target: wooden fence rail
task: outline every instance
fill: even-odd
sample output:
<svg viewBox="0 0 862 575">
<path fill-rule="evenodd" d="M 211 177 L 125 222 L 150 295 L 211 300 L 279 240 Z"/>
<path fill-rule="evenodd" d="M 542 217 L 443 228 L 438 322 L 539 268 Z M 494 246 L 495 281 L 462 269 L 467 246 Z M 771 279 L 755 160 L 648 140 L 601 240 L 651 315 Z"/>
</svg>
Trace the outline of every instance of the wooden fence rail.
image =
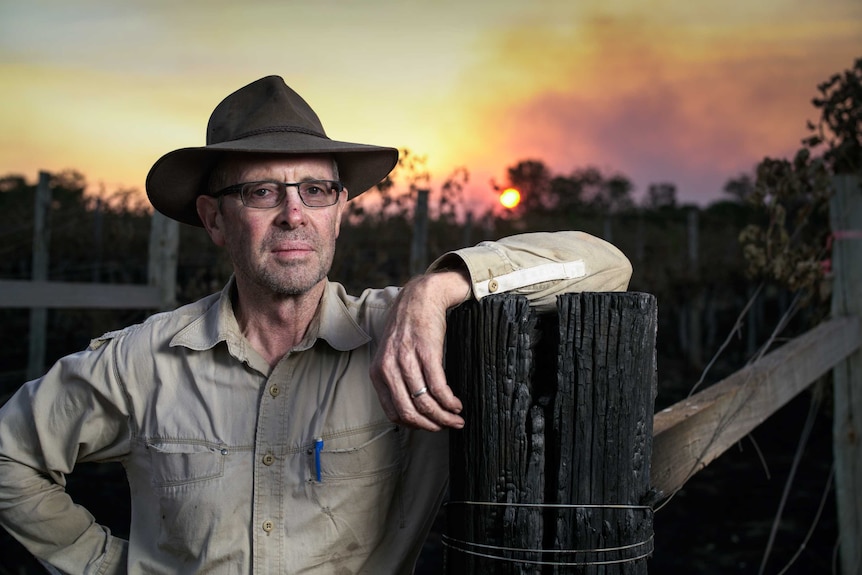
<svg viewBox="0 0 862 575">
<path fill-rule="evenodd" d="M 160 286 L 125 284 L 104 284 L 75 282 L 8 280 L 0 280 L 0 299 L 3 308 L 100 309 L 161 309 L 164 305 L 162 293 Z"/>
<path fill-rule="evenodd" d="M 667 496 L 677 490 L 696 473 L 759 425 L 798 394 L 849 356 L 862 345 L 862 321 L 854 316 L 830 320 L 787 343 L 758 361 L 698 393 L 655 414 L 653 425 L 654 438 L 651 471 L 652 486 Z"/>
<path fill-rule="evenodd" d="M 833 246 L 832 258 L 833 278 L 832 320 L 824 323 L 715 385 L 654 415 L 651 478 L 653 487 L 667 496 L 680 488 L 686 481 L 817 379 L 832 370 L 834 395 L 833 434 L 836 504 L 839 528 L 842 572 L 846 575 L 862 575 L 862 499 L 857 495 L 862 480 L 862 371 L 862 189 L 858 175 L 843 175 L 834 177 L 830 212 Z"/>
<path fill-rule="evenodd" d="M 174 308 L 176 304 L 176 278 L 179 238 L 179 223 L 157 212 L 152 215 L 149 246 L 148 285 L 83 283 L 75 282 L 48 281 L 50 226 L 49 212 L 51 203 L 50 174 L 40 170 L 35 200 L 34 228 L 31 281 L 11 280 L 0 280 L 0 308 L 30 308 L 30 323 L 28 361 L 26 379 L 30 380 L 40 376 L 45 371 L 47 309 L 139 309 L 162 310 Z"/>
</svg>

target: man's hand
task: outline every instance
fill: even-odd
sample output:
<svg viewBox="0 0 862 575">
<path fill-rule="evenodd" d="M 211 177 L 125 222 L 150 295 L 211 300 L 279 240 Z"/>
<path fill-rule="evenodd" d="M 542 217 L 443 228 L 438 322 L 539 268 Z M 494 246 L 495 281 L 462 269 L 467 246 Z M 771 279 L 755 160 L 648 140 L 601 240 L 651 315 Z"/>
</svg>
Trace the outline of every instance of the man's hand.
<svg viewBox="0 0 862 575">
<path fill-rule="evenodd" d="M 424 275 L 409 282 L 402 290 L 389 313 L 383 336 L 370 369 L 370 375 L 384 410 L 393 422 L 411 427 L 433 431 L 448 427 L 461 429 L 465 421 L 458 415 L 462 408 L 461 402 L 452 392 L 446 381 L 443 365 L 443 351 L 446 328 L 446 311 L 466 300 L 470 293 L 470 281 L 465 271 L 448 270 Z"/>
</svg>

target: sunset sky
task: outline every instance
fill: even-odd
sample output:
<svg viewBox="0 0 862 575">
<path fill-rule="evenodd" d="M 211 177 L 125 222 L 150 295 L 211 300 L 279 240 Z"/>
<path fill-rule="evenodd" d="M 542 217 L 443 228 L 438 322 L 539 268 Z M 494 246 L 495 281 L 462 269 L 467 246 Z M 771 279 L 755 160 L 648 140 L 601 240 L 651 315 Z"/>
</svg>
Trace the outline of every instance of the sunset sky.
<svg viewBox="0 0 862 575">
<path fill-rule="evenodd" d="M 331 138 L 403 147 L 427 156 L 430 172 L 439 180 L 461 165 L 471 172 L 468 192 L 474 205 L 495 200 L 489 181 L 504 182 L 506 168 L 524 159 L 541 159 L 558 175 L 591 165 L 632 178 L 638 198 L 650 183 L 675 182 L 680 201 L 706 204 L 721 197 L 724 182 L 752 169 L 763 156 L 786 157 L 795 151 L 817 111 L 811 104 L 818 84 L 862 58 L 862 2 L 858 0 L 732 0 L 698 2 L 690 0 L 457 0 L 342 0 L 290 1 L 158 0 L 121 2 L 105 0 L 0 0 L 0 175 L 20 174 L 35 182 L 39 170 L 78 169 L 94 189 L 142 188 L 148 169 L 158 157 L 173 149 L 204 144 L 206 121 L 215 105 L 228 93 L 262 76 L 278 73 L 313 105 Z"/>
</svg>

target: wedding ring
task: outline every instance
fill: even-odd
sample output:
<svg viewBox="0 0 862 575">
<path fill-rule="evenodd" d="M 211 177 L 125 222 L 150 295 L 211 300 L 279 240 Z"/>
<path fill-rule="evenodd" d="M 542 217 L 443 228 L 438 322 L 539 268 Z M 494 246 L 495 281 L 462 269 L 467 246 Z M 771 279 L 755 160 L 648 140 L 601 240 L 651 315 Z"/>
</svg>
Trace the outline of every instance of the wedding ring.
<svg viewBox="0 0 862 575">
<path fill-rule="evenodd" d="M 428 390 L 427 386 L 422 388 L 416 392 L 411 394 L 412 398 L 417 398 L 422 395 L 426 393 Z"/>
</svg>

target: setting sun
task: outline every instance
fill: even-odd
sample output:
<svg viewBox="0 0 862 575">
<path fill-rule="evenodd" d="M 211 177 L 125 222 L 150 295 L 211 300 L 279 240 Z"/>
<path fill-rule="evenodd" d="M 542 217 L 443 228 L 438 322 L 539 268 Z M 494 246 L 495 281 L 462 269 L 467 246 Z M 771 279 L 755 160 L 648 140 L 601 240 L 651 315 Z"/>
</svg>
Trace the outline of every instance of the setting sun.
<svg viewBox="0 0 862 575">
<path fill-rule="evenodd" d="M 512 209 L 516 207 L 520 202 L 521 198 L 520 193 L 517 189 L 513 188 L 506 188 L 501 194 L 499 200 L 501 204 L 508 209 Z"/>
</svg>

